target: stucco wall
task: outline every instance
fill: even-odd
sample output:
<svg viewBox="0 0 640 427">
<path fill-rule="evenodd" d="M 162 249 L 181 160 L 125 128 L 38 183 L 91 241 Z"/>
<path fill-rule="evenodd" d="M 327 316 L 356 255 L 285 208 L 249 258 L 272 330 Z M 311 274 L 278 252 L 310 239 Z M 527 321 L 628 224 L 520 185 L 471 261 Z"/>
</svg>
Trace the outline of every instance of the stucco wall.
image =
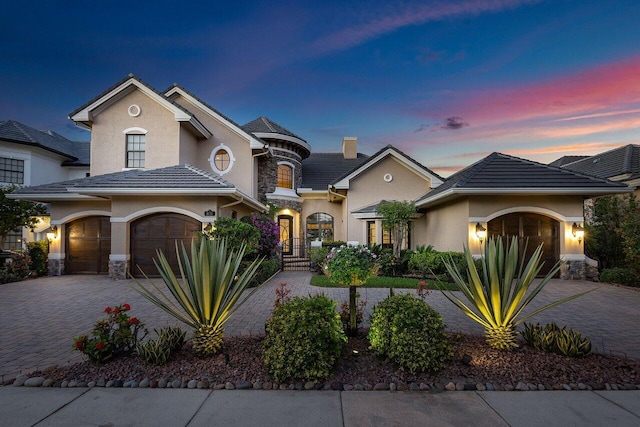
<svg viewBox="0 0 640 427">
<path fill-rule="evenodd" d="M 157 102 L 138 90 L 135 90 L 93 117 L 91 149 L 91 172 L 92 176 L 122 171 L 125 167 L 126 145 L 126 135 L 122 132 L 128 128 L 137 127 L 146 129 L 146 154 L 145 169 L 152 169 L 170 166 L 178 164 L 179 152 L 180 124 L 175 121 L 174 114 Z M 138 117 L 131 117 L 128 113 L 128 108 L 133 104 L 139 105 L 141 112 Z"/>
<path fill-rule="evenodd" d="M 416 230 L 416 243 L 420 244 L 433 245 L 436 250 L 441 251 L 461 251 L 464 243 L 468 242 L 469 202 L 465 199 L 458 199 L 457 201 L 439 205 L 427 211 L 423 221 L 425 230 L 424 237 L 424 242 L 418 243 L 419 239 L 418 233 Z"/>
<path fill-rule="evenodd" d="M 345 204 L 347 211 L 346 240 L 353 241 L 365 242 L 367 237 L 363 235 L 362 220 L 353 217 L 350 212 L 379 202 L 383 200 L 413 200 L 427 193 L 430 189 L 430 181 L 420 176 L 392 157 L 387 157 L 374 165 L 350 182 L 350 187 L 348 191 L 348 198 Z M 385 181 L 384 176 L 389 173 L 393 178 L 390 182 Z"/>
<path fill-rule="evenodd" d="M 24 160 L 24 181 L 23 185 L 30 186 L 45 184 L 83 177 L 89 171 L 89 167 L 62 167 L 60 163 L 69 159 L 40 148 L 5 142 L 0 142 L 0 157 L 20 160 Z"/>
<path fill-rule="evenodd" d="M 342 203 L 332 203 L 327 200 L 326 195 L 323 197 L 303 197 L 303 207 L 301 215 L 301 221 L 302 235 L 306 234 L 306 217 L 315 213 L 325 213 L 334 217 L 334 240 L 346 240 L 346 238 L 343 227 L 344 223 Z"/>
</svg>

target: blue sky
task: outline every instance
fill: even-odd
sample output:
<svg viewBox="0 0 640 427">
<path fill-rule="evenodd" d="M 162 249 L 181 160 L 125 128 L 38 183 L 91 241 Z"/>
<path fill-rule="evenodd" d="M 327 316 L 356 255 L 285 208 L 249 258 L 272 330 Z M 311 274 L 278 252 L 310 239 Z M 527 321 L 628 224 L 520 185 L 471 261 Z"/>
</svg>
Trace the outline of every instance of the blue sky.
<svg viewBox="0 0 640 427">
<path fill-rule="evenodd" d="M 74 127 L 67 114 L 132 72 L 160 91 L 177 82 L 241 125 L 263 114 L 307 140 L 316 152 L 338 151 L 343 136 L 358 136 L 358 150 L 370 154 L 391 143 L 444 176 L 496 151 L 547 163 L 563 155 L 591 154 L 640 141 L 640 2 L 634 0 L 550 1 L 528 0 L 398 1 L 192 1 L 180 4 L 174 1 L 135 2 L 125 1 L 78 2 L 70 1 L 25 1 L 4 7 L 0 23 L 0 119 L 13 119 L 39 129 L 50 129 L 76 140 L 88 140 L 90 134 Z"/>
</svg>

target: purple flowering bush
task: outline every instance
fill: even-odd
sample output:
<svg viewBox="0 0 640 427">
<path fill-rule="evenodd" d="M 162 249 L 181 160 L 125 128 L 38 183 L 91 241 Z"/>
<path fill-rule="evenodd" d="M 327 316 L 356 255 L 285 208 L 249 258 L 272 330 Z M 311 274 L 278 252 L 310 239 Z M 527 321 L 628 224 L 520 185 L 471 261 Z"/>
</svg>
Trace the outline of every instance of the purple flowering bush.
<svg viewBox="0 0 640 427">
<path fill-rule="evenodd" d="M 278 224 L 273 219 L 266 215 L 253 214 L 251 217 L 251 224 L 258 229 L 260 236 L 258 244 L 258 250 L 260 254 L 269 257 L 273 254 L 274 249 L 278 246 L 280 237 L 280 232 Z"/>
</svg>

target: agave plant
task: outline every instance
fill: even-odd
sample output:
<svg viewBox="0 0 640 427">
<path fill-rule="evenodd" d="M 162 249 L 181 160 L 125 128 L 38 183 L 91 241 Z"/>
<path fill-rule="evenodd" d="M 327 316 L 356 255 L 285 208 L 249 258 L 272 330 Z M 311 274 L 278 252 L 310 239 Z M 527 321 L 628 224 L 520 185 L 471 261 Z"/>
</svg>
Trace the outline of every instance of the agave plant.
<svg viewBox="0 0 640 427">
<path fill-rule="evenodd" d="M 480 274 L 468 247 L 463 247 L 466 261 L 466 281 L 459 269 L 452 260 L 444 260 L 446 268 L 461 292 L 466 297 L 465 301 L 450 291 L 441 290 L 446 297 L 466 315 L 484 327 L 487 343 L 493 348 L 509 350 L 518 346 L 516 342 L 517 334 L 516 326 L 533 316 L 543 311 L 579 297 L 595 289 L 580 293 L 551 303 L 523 315 L 523 311 L 539 293 L 560 268 L 561 261 L 557 262 L 538 284 L 532 287 L 532 283 L 541 270 L 542 244 L 537 248 L 526 264 L 524 257 L 518 265 L 518 240 L 514 237 L 507 246 L 506 251 L 501 239 L 491 239 L 486 243 L 484 256 L 481 260 Z"/>
<path fill-rule="evenodd" d="M 183 243 L 180 251 L 176 242 L 176 250 L 181 279 L 177 278 L 164 254 L 159 249 L 154 263 L 173 298 L 168 295 L 145 275 L 150 285 L 146 287 L 136 280 L 135 290 L 150 301 L 177 319 L 194 328 L 193 337 L 193 349 L 196 354 L 203 356 L 215 355 L 222 347 L 224 330 L 223 326 L 230 316 L 259 288 L 255 288 L 241 300 L 243 292 L 248 286 L 263 259 L 259 259 L 251 263 L 242 274 L 237 274 L 246 248 L 243 244 L 238 251 L 228 250 L 226 239 L 213 239 L 201 238 L 199 243 L 192 239 L 190 257 Z"/>
</svg>

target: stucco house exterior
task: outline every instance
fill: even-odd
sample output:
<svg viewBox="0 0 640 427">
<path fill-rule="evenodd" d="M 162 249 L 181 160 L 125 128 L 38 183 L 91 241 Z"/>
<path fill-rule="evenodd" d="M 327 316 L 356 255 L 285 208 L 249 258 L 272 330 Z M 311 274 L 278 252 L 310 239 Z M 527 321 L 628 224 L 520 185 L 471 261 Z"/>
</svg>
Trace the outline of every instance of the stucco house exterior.
<svg viewBox="0 0 640 427">
<path fill-rule="evenodd" d="M 562 258 L 568 262 L 562 277 L 584 276 L 583 242 L 571 235 L 574 228 L 583 224 L 582 202 L 585 197 L 630 191 L 626 185 L 551 166 L 495 153 L 446 180 L 390 144 L 371 156 L 357 152 L 357 137 L 345 137 L 339 153 L 313 152 L 306 140 L 264 116 L 241 126 L 177 84 L 161 92 L 131 74 L 71 113 L 69 119 L 91 131 L 90 176 L 23 188 L 13 196 L 51 204 L 51 224 L 57 227 L 57 238 L 52 242 L 49 262 L 51 274 L 97 273 L 120 279 L 139 274 L 138 266 L 148 273 L 157 247 L 171 256 L 176 240 L 188 240 L 220 217 L 240 217 L 275 206 L 283 253 L 294 256 L 299 248 L 321 240 L 339 240 L 369 244 L 390 244 L 376 208 L 383 200 L 414 200 L 418 208 L 406 246 L 432 245 L 439 250 L 461 250 L 464 243 L 479 255 L 482 245 L 475 230 L 486 229 L 490 235 L 516 235 L 549 245 L 549 261 Z"/>
<path fill-rule="evenodd" d="M 12 120 L 1 120 L 0 125 L 0 186 L 35 186 L 53 182 L 84 177 L 89 174 L 89 142 L 83 142 L 71 141 L 52 131 L 41 131 L 19 122 Z M 25 229 L 21 232 L 10 233 L 3 249 L 8 250 L 22 249 L 25 241 L 41 240 L 45 238 L 44 233 L 49 227 L 49 217 L 42 217 L 34 232 Z"/>
</svg>

